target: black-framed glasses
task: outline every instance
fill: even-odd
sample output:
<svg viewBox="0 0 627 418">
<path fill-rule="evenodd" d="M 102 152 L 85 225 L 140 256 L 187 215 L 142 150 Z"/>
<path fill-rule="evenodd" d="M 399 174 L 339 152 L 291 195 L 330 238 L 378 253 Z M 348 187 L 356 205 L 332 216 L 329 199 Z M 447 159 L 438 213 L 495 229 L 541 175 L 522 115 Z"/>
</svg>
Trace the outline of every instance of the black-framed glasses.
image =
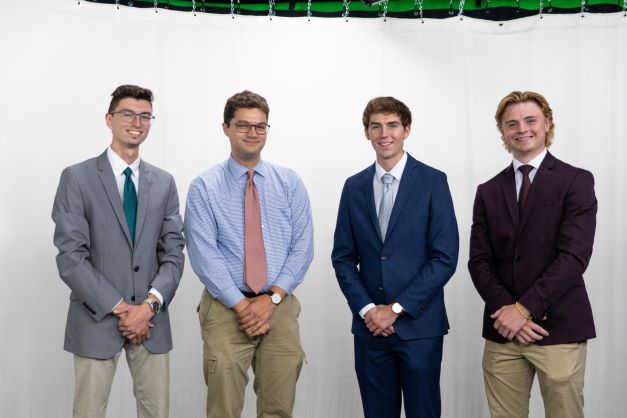
<svg viewBox="0 0 627 418">
<path fill-rule="evenodd" d="M 124 122 L 131 123 L 135 121 L 136 117 L 139 117 L 140 123 L 144 125 L 150 125 L 155 116 L 148 112 L 136 113 L 134 111 L 127 109 L 122 109 L 124 110 L 109 112 L 112 115 L 119 114 Z"/>
<path fill-rule="evenodd" d="M 266 135 L 270 129 L 270 125 L 266 124 L 267 123 L 252 124 L 246 121 L 236 121 L 232 122 L 235 126 L 237 132 L 244 133 L 250 132 L 250 129 L 254 127 L 257 134 L 260 135 Z"/>
</svg>

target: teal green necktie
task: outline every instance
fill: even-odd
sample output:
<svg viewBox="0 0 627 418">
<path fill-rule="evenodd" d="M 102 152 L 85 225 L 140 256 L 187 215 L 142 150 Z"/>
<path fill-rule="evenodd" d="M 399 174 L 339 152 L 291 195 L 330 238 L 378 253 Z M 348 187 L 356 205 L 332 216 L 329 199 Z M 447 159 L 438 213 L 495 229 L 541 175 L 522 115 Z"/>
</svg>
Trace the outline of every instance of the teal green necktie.
<svg viewBox="0 0 627 418">
<path fill-rule="evenodd" d="M 137 193 L 133 182 L 131 178 L 132 174 L 131 168 L 127 167 L 124 171 L 125 178 L 123 197 L 123 206 L 132 242 L 134 242 L 137 210 Z"/>
</svg>

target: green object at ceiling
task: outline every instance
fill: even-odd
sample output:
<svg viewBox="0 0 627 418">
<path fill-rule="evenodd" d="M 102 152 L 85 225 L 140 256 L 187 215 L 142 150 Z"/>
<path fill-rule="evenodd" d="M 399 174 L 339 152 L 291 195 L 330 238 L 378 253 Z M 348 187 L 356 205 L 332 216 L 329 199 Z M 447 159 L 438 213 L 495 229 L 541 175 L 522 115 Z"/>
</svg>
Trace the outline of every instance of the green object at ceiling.
<svg viewBox="0 0 627 418">
<path fill-rule="evenodd" d="M 229 0 L 225 1 L 151 0 L 85 0 L 94 3 L 102 3 L 129 7 L 163 9 L 201 13 L 269 16 L 271 7 L 273 16 L 296 17 L 310 16 L 322 17 L 379 18 L 383 17 L 413 19 L 428 18 L 448 18 L 462 14 L 467 17 L 497 21 L 506 21 L 541 14 L 621 13 L 627 18 L 627 0 L 390 0 L 371 5 L 372 0 L 333 1 L 327 0 Z"/>
</svg>

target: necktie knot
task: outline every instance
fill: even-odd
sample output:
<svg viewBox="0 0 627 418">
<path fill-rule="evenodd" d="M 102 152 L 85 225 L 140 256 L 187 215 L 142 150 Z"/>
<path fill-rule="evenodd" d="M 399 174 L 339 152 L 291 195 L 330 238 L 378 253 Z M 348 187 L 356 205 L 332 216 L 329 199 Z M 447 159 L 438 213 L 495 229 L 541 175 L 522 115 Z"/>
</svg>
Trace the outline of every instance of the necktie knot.
<svg viewBox="0 0 627 418">
<path fill-rule="evenodd" d="M 129 167 L 127 167 L 123 172 L 127 179 L 131 179 L 132 175 L 132 169 Z"/>
<path fill-rule="evenodd" d="M 249 181 L 253 181 L 254 173 L 255 173 L 253 169 L 248 169 L 250 170 L 247 170 L 248 179 Z"/>
<path fill-rule="evenodd" d="M 518 168 L 518 169 L 522 174 L 524 177 L 528 176 L 531 171 L 532 171 L 534 167 L 530 165 L 523 165 Z"/>
<path fill-rule="evenodd" d="M 390 173 L 385 173 L 382 177 L 381 179 L 382 183 L 387 184 L 385 185 L 390 184 L 393 182 L 394 178 Z"/>
</svg>

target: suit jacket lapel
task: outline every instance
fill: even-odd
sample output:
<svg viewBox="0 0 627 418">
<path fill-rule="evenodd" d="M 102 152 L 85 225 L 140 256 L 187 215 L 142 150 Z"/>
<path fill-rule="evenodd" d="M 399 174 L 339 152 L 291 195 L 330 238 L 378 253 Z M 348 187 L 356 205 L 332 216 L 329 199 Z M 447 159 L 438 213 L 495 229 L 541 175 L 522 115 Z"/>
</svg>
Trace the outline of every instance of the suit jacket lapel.
<svg viewBox="0 0 627 418">
<path fill-rule="evenodd" d="M 386 236 L 390 235 L 399 218 L 400 214 L 413 191 L 415 191 L 414 183 L 416 182 L 419 177 L 418 165 L 415 159 L 408 154 L 408 158 L 401 179 L 390 217 Z"/>
<path fill-rule="evenodd" d="M 373 163 L 364 173 L 362 180 L 362 191 L 363 191 L 368 213 L 368 217 L 369 217 L 373 227 L 382 241 L 381 233 L 377 216 L 376 209 L 376 203 L 374 199 L 373 181 L 375 173 L 375 167 Z"/>
<path fill-rule="evenodd" d="M 129 243 L 132 248 L 132 242 L 129 231 L 121 200 L 113 172 L 107 156 L 107 152 L 106 151 L 98 157 L 97 162 L 98 174 L 112 207 Z"/>
<path fill-rule="evenodd" d="M 149 202 L 150 190 L 152 183 L 150 169 L 147 163 L 141 161 L 139 169 L 140 173 L 139 180 L 139 192 L 138 197 L 137 220 L 135 234 L 135 242 L 138 242 L 146 216 Z"/>
<path fill-rule="evenodd" d="M 547 188 L 545 187 L 552 174 L 555 163 L 555 158 L 548 152 L 540 165 L 532 183 L 521 217 L 520 229 L 523 229 L 531 211 L 538 198 Z"/>
<path fill-rule="evenodd" d="M 518 228 L 519 220 L 519 212 L 516 191 L 515 174 L 511 163 L 508 167 L 501 172 L 499 181 L 506 204 L 514 228 Z"/>
</svg>

